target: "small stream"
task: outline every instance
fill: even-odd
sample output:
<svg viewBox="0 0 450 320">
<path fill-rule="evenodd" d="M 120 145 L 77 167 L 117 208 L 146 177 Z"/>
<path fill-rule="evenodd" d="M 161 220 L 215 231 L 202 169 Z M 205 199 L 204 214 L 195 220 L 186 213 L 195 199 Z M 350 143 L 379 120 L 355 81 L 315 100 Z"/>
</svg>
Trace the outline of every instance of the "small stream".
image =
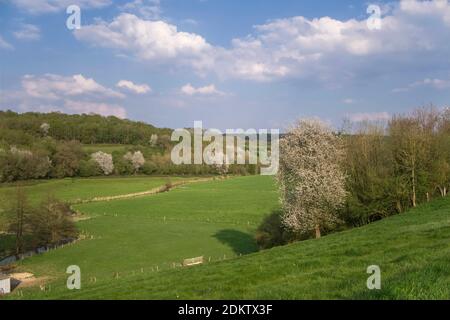
<svg viewBox="0 0 450 320">
<path fill-rule="evenodd" d="M 73 242 L 77 240 L 78 239 L 67 239 L 63 240 L 59 243 L 55 245 L 48 246 L 44 246 L 22 253 L 18 255 L 13 255 L 5 257 L 0 260 L 0 266 L 5 266 L 27 258 L 53 250 L 61 247 L 65 245 Z"/>
</svg>

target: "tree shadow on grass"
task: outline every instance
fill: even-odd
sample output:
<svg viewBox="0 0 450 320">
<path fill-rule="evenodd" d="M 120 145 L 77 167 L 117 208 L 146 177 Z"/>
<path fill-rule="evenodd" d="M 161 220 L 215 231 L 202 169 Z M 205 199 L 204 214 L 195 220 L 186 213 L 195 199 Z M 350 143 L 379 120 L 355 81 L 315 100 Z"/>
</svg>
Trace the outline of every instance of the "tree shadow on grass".
<svg viewBox="0 0 450 320">
<path fill-rule="evenodd" d="M 253 253 L 258 251 L 258 247 L 254 238 L 255 237 L 251 235 L 237 230 L 228 229 L 220 230 L 213 236 L 217 239 L 222 243 L 227 245 L 232 248 L 235 254 L 248 254 Z"/>
</svg>

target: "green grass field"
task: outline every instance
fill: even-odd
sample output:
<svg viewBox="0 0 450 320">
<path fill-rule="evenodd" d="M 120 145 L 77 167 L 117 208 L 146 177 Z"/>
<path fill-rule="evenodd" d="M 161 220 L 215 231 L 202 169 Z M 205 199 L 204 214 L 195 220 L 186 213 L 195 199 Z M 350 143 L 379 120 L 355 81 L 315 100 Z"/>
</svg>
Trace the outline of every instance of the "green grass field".
<svg viewBox="0 0 450 320">
<path fill-rule="evenodd" d="M 216 261 L 258 251 L 254 239 L 254 230 L 263 217 L 277 206 L 277 195 L 272 178 L 245 177 L 184 185 L 165 193 L 149 196 L 116 201 L 88 203 L 74 206 L 78 210 L 91 218 L 78 222 L 78 227 L 87 238 L 72 245 L 24 260 L 19 269 L 41 276 L 48 276 L 57 279 L 65 278 L 65 267 L 74 264 L 79 265 L 86 277 L 108 280 L 117 272 L 122 276 L 130 275 L 143 269 L 147 271 L 172 269 L 173 263 L 181 263 L 183 259 L 204 255 L 207 260 Z"/>
<path fill-rule="evenodd" d="M 168 193 L 133 199 L 78 205 L 78 209 L 90 215 L 92 219 L 79 222 L 79 227 L 93 238 L 22 261 L 20 270 L 32 272 L 39 276 L 52 276 L 46 292 L 37 288 L 23 289 L 21 297 L 17 291 L 7 298 L 14 299 L 272 299 L 450 299 L 450 198 L 438 200 L 405 213 L 363 227 L 329 235 L 317 240 L 310 240 L 257 253 L 253 238 L 253 232 L 263 216 L 278 206 L 276 189 L 271 178 L 256 176 L 186 185 Z M 82 274 L 82 290 L 70 291 L 65 287 L 66 267 L 73 264 L 80 265 Z M 382 290 L 370 291 L 366 287 L 368 265 L 379 265 L 382 273 Z M 196 267 L 172 269 L 171 263 L 199 255 L 212 256 L 212 262 Z M 95 276 L 98 282 L 93 283 L 88 280 Z M 114 272 L 119 272 L 119 278 L 114 277 Z M 225 254 L 227 261 L 220 261 Z"/>
<path fill-rule="evenodd" d="M 50 195 L 65 201 L 74 202 L 81 200 L 88 200 L 96 197 L 111 196 L 141 192 L 150 190 L 165 184 L 167 181 L 176 182 L 182 181 L 185 178 L 175 177 L 109 177 L 105 178 L 81 178 L 38 181 L 34 181 L 28 182 L 24 188 L 31 204 L 35 205 L 41 200 Z M 12 184 L 4 184 L 0 189 L 0 231 L 4 231 L 6 224 L 6 219 L 4 210 L 7 203 L 7 199 L 15 195 L 15 186 Z M 12 247 L 12 236 L 0 235 L 0 258 L 4 253 L 6 249 Z"/>
<path fill-rule="evenodd" d="M 138 176 L 134 177 L 118 177 L 82 178 L 46 180 L 42 180 L 28 183 L 24 188 L 29 198 L 30 202 L 36 202 L 44 198 L 50 194 L 62 200 L 71 202 L 81 200 L 88 200 L 96 197 L 111 196 L 126 194 L 136 193 L 150 190 L 159 186 L 164 185 L 167 181 L 176 182 L 184 179 L 179 177 L 155 177 Z M 0 198 L 6 198 L 14 194 L 15 186 L 11 184 L 6 184 L 0 188 Z"/>
</svg>

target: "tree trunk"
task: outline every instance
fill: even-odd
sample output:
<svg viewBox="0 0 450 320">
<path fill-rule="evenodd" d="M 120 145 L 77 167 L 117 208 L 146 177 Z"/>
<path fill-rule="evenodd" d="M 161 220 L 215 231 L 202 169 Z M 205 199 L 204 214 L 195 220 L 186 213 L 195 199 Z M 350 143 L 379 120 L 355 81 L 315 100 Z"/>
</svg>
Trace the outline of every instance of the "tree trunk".
<svg viewBox="0 0 450 320">
<path fill-rule="evenodd" d="M 430 202 L 430 196 L 428 191 L 426 194 L 427 202 Z"/>
<path fill-rule="evenodd" d="M 24 199 L 23 190 L 19 188 L 17 190 L 17 197 L 16 218 L 16 251 L 16 256 L 18 257 L 21 252 L 22 254 L 23 248 L 23 239 L 24 217 Z"/>
<path fill-rule="evenodd" d="M 315 229 L 315 233 L 316 239 L 319 239 L 321 236 L 320 226 L 318 225 L 316 225 Z"/>
<path fill-rule="evenodd" d="M 396 202 L 396 206 L 398 213 L 402 213 L 402 206 L 400 201 L 398 199 Z"/>
</svg>

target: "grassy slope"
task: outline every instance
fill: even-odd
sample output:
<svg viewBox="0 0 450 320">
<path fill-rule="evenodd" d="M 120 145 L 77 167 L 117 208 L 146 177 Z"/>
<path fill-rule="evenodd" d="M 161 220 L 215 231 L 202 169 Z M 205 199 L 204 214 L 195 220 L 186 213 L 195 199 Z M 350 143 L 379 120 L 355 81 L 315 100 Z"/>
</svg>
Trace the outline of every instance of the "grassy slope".
<svg viewBox="0 0 450 320">
<path fill-rule="evenodd" d="M 144 273 L 124 274 L 119 279 L 103 278 L 95 283 L 89 283 L 87 274 L 83 272 L 83 288 L 79 291 L 69 291 L 65 289 L 63 279 L 53 282 L 51 291 L 43 292 L 33 290 L 24 292 L 24 298 L 103 299 L 111 298 L 156 299 L 217 299 L 221 298 L 236 299 L 281 299 L 372 298 L 395 299 L 450 298 L 450 197 L 420 207 L 407 213 L 356 229 L 330 235 L 318 240 L 312 240 L 249 255 L 227 261 L 210 263 L 199 267 L 171 269 L 155 272 L 145 268 Z M 243 194 L 241 184 L 255 184 L 256 178 L 226 181 L 228 188 L 237 183 L 232 204 L 237 202 L 249 212 L 255 208 L 254 198 L 257 193 Z M 199 191 L 205 192 L 216 189 L 208 184 L 197 185 L 197 190 L 189 188 L 186 194 L 181 190 L 168 201 L 185 196 L 192 199 L 192 205 L 185 208 L 187 213 L 193 208 L 193 219 L 203 210 L 205 204 L 197 199 Z M 370 291 L 366 289 L 366 267 L 373 264 L 380 265 L 382 273 L 382 291 Z M 220 191 L 219 203 L 227 204 L 226 199 L 234 192 L 224 193 Z M 49 257 L 42 256 L 41 262 L 29 260 L 28 266 L 49 261 Z M 232 212 L 236 209 L 229 201 L 228 206 Z M 218 211 L 218 216 L 224 215 L 226 211 Z M 9 297 L 17 299 L 17 294 Z M 167 200 L 160 203 L 167 205 Z M 120 248 L 120 240 L 116 244 Z"/>
<path fill-rule="evenodd" d="M 79 265 L 86 279 L 96 277 L 99 282 L 110 280 L 115 272 L 119 272 L 121 277 L 131 275 L 144 269 L 146 273 L 152 270 L 166 270 L 171 268 L 173 262 L 180 263 L 183 259 L 203 255 L 213 261 L 223 259 L 224 255 L 228 258 L 257 251 L 253 235 L 255 227 L 261 220 L 277 203 L 277 195 L 272 177 L 243 177 L 222 181 L 215 181 L 185 185 L 166 193 L 152 196 L 106 202 L 101 202 L 79 205 L 75 207 L 93 218 L 78 222 L 81 231 L 89 235 L 88 239 L 67 247 L 52 251 L 23 261 L 20 268 L 25 271 L 29 271 L 39 276 L 51 276 L 57 280 L 53 287 L 63 283 L 67 266 L 74 264 Z"/>
</svg>

